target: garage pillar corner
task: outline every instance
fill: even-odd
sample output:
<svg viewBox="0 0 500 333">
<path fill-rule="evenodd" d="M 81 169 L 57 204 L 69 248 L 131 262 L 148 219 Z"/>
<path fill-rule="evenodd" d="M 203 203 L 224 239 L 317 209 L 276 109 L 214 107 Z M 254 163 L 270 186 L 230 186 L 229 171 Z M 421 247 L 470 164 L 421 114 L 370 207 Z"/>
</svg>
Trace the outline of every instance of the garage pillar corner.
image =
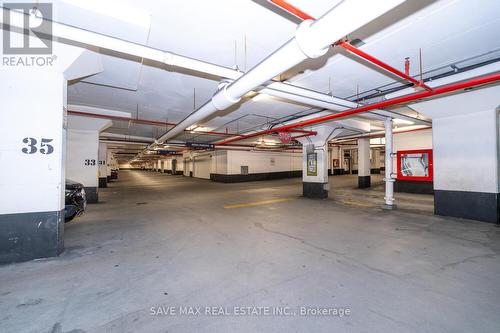
<svg viewBox="0 0 500 333">
<path fill-rule="evenodd" d="M 366 188 L 371 187 L 371 175 L 370 152 L 370 138 L 359 138 L 357 144 L 358 142 L 358 188 Z"/>
<path fill-rule="evenodd" d="M 303 166 L 302 171 L 303 177 L 303 196 L 309 198 L 321 199 L 328 198 L 329 192 L 329 181 L 328 174 L 329 160 L 328 141 L 332 139 L 336 134 L 336 127 L 329 125 L 322 125 L 314 128 L 318 135 L 300 138 L 296 139 L 302 143 L 303 159 Z"/>
<path fill-rule="evenodd" d="M 107 179 L 106 174 L 107 176 L 107 144 L 100 141 L 99 145 L 98 156 L 98 171 L 99 175 L 98 182 L 98 187 L 101 188 L 106 188 L 107 186 Z"/>
<path fill-rule="evenodd" d="M 500 87 L 494 86 L 411 105 L 416 111 L 432 116 L 434 191 L 435 214 L 476 220 L 494 223 L 499 223 L 500 212 L 499 151 L 499 103 Z"/>
<path fill-rule="evenodd" d="M 53 42 L 54 61 L 50 65 L 34 67 L 22 65 L 0 67 L 0 97 L 2 104 L 0 115 L 0 129 L 2 136 L 0 143 L 0 162 L 2 166 L 0 210 L 0 264 L 27 261 L 32 259 L 56 256 L 64 250 L 65 186 L 66 134 L 67 82 L 83 75 L 90 75 L 96 72 L 90 65 L 81 70 L 76 70 L 81 64 L 80 57 L 87 52 L 82 49 Z M 12 37 L 22 39 L 24 35 L 20 34 Z"/>
<path fill-rule="evenodd" d="M 87 203 L 98 203 L 99 175 L 100 170 L 99 163 L 99 132 L 110 126 L 112 121 L 102 119 L 77 116 L 68 116 L 68 129 L 67 152 L 66 174 L 67 178 L 83 184 L 87 199 Z"/>
</svg>

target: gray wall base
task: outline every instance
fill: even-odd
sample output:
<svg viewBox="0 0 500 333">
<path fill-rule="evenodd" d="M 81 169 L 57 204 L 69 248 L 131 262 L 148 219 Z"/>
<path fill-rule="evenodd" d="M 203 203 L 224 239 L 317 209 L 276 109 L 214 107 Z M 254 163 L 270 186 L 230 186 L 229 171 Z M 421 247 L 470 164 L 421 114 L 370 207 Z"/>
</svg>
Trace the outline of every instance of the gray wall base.
<svg viewBox="0 0 500 333">
<path fill-rule="evenodd" d="M 449 216 L 470 219 L 487 222 L 495 223 L 499 223 L 500 209 L 500 195 L 496 193 L 472 192 L 462 191 L 434 190 L 435 215 Z"/>
<path fill-rule="evenodd" d="M 367 188 L 371 187 L 371 176 L 358 176 L 358 188 Z"/>
<path fill-rule="evenodd" d="M 63 250 L 64 246 L 64 210 L 60 211 L 11 214 L 4 214 L 0 215 L 0 264 L 28 261 L 33 259 L 58 256 Z"/>
<path fill-rule="evenodd" d="M 98 182 L 99 180 L 98 187 L 101 188 L 106 188 L 107 186 L 107 177 L 99 177 Z"/>
<path fill-rule="evenodd" d="M 328 198 L 328 195 L 329 191 L 325 189 L 328 185 L 328 183 L 321 183 L 303 182 L 303 196 L 308 198 L 321 199 Z"/>
<path fill-rule="evenodd" d="M 96 187 L 84 187 L 85 192 L 87 201 L 87 203 L 98 203 L 98 188 Z"/>
<path fill-rule="evenodd" d="M 290 171 L 276 172 L 262 173 L 240 174 L 232 174 L 228 175 L 224 174 L 218 174 L 210 173 L 210 179 L 215 182 L 232 183 L 242 182 L 259 181 L 271 180 L 291 178 L 298 177 L 302 177 L 302 170 L 296 171 Z"/>
<path fill-rule="evenodd" d="M 433 194 L 434 192 L 433 186 L 433 182 L 412 181 L 410 180 L 396 180 L 394 184 L 394 191 L 397 192 L 409 193 L 424 194 Z"/>
</svg>

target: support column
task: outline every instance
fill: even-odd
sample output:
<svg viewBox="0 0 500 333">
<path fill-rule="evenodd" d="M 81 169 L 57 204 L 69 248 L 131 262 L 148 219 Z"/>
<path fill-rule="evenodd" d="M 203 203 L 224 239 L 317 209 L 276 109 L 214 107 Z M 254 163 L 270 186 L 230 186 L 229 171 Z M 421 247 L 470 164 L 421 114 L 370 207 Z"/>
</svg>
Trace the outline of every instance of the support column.
<svg viewBox="0 0 500 333">
<path fill-rule="evenodd" d="M 0 263 L 18 262 L 43 257 L 55 256 L 63 251 L 64 218 L 64 197 L 65 181 L 64 168 L 66 131 L 63 126 L 66 81 L 62 73 L 38 72 L 2 69 L 1 73 L 0 88 L 2 108 L 0 112 L 0 125 L 2 136 L 0 143 L 0 163 L 2 167 L 0 185 L 1 198 L 0 203 Z"/>
<path fill-rule="evenodd" d="M 345 165 L 344 156 L 344 152 L 343 148 L 339 146 L 338 150 L 339 158 L 339 165 L 340 169 L 339 174 L 343 175 L 344 173 L 345 175 Z"/>
<path fill-rule="evenodd" d="M 68 116 L 68 123 L 67 157 L 66 170 L 66 174 L 67 178 L 83 184 L 86 193 L 87 203 L 98 203 L 99 168 L 99 160 L 98 156 L 99 146 L 99 132 L 112 125 L 110 120 L 101 119 L 76 116 Z"/>
<path fill-rule="evenodd" d="M 100 142 L 99 145 L 98 157 L 99 161 L 99 165 L 98 170 L 99 174 L 98 185 L 99 188 L 106 188 L 107 186 L 107 176 L 106 178 L 107 172 L 107 144 L 105 143 Z"/>
<path fill-rule="evenodd" d="M 111 178 L 112 160 L 112 154 L 108 149 L 106 159 L 106 178 L 108 183 L 112 180 Z"/>
<path fill-rule="evenodd" d="M 53 43 L 55 57 L 51 58 L 53 62 L 44 66 L 0 65 L 0 98 L 1 102 L 0 119 L 0 130 L 2 138 L 0 142 L 0 162 L 2 174 L 0 178 L 0 264 L 25 261 L 37 258 L 58 256 L 63 250 L 65 194 L 66 124 L 65 117 L 67 80 L 96 73 L 81 68 L 79 59 L 85 51 L 80 49 Z M 85 68 L 91 67 L 89 62 Z"/>
<path fill-rule="evenodd" d="M 370 142 L 369 138 L 359 138 L 358 141 L 358 188 L 367 188 L 371 186 L 371 178 L 370 173 L 371 175 L 370 154 Z"/>
<path fill-rule="evenodd" d="M 384 123 L 385 127 L 385 175 L 384 179 L 385 183 L 385 203 L 382 208 L 390 210 L 397 208 L 394 202 L 394 184 L 395 180 L 393 177 L 393 122 L 392 118 L 387 118 Z"/>
<path fill-rule="evenodd" d="M 433 120 L 432 132 L 433 136 L 433 158 L 434 196 L 435 214 L 476 220 L 494 223 L 499 223 L 500 211 L 500 195 L 499 140 L 500 86 L 493 86 L 412 105 L 412 108 L 424 114 L 432 116 Z"/>
<path fill-rule="evenodd" d="M 329 193 L 328 162 L 328 141 L 330 140 L 337 134 L 336 127 L 327 125 L 324 125 L 313 128 L 318 134 L 313 137 L 306 137 L 297 139 L 302 143 L 303 151 L 303 196 L 309 198 L 316 198 L 320 199 L 327 198 Z"/>
</svg>

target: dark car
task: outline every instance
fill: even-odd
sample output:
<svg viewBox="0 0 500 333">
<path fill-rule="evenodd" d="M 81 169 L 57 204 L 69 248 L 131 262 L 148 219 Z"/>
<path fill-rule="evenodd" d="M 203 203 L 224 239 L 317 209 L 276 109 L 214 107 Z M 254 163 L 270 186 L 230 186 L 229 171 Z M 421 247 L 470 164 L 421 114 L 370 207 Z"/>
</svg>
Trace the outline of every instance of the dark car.
<svg viewBox="0 0 500 333">
<path fill-rule="evenodd" d="M 76 217 L 82 215 L 85 210 L 87 204 L 85 192 L 83 185 L 77 182 L 67 179 L 66 178 L 65 195 L 65 222 L 69 222 Z"/>
</svg>

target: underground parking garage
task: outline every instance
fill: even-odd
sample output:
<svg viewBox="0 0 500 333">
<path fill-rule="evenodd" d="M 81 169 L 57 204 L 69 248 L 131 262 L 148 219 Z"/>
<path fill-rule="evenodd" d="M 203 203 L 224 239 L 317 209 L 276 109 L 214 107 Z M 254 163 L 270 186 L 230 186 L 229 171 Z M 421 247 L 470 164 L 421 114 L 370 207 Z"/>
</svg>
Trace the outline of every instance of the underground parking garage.
<svg viewBox="0 0 500 333">
<path fill-rule="evenodd" d="M 500 4 L 493 0 L 282 1 L 112 1 L 57 0 L 44 2 L 2 2 L 2 40 L 0 129 L 0 332 L 345 332 L 500 332 L 499 126 L 500 98 Z"/>
</svg>

